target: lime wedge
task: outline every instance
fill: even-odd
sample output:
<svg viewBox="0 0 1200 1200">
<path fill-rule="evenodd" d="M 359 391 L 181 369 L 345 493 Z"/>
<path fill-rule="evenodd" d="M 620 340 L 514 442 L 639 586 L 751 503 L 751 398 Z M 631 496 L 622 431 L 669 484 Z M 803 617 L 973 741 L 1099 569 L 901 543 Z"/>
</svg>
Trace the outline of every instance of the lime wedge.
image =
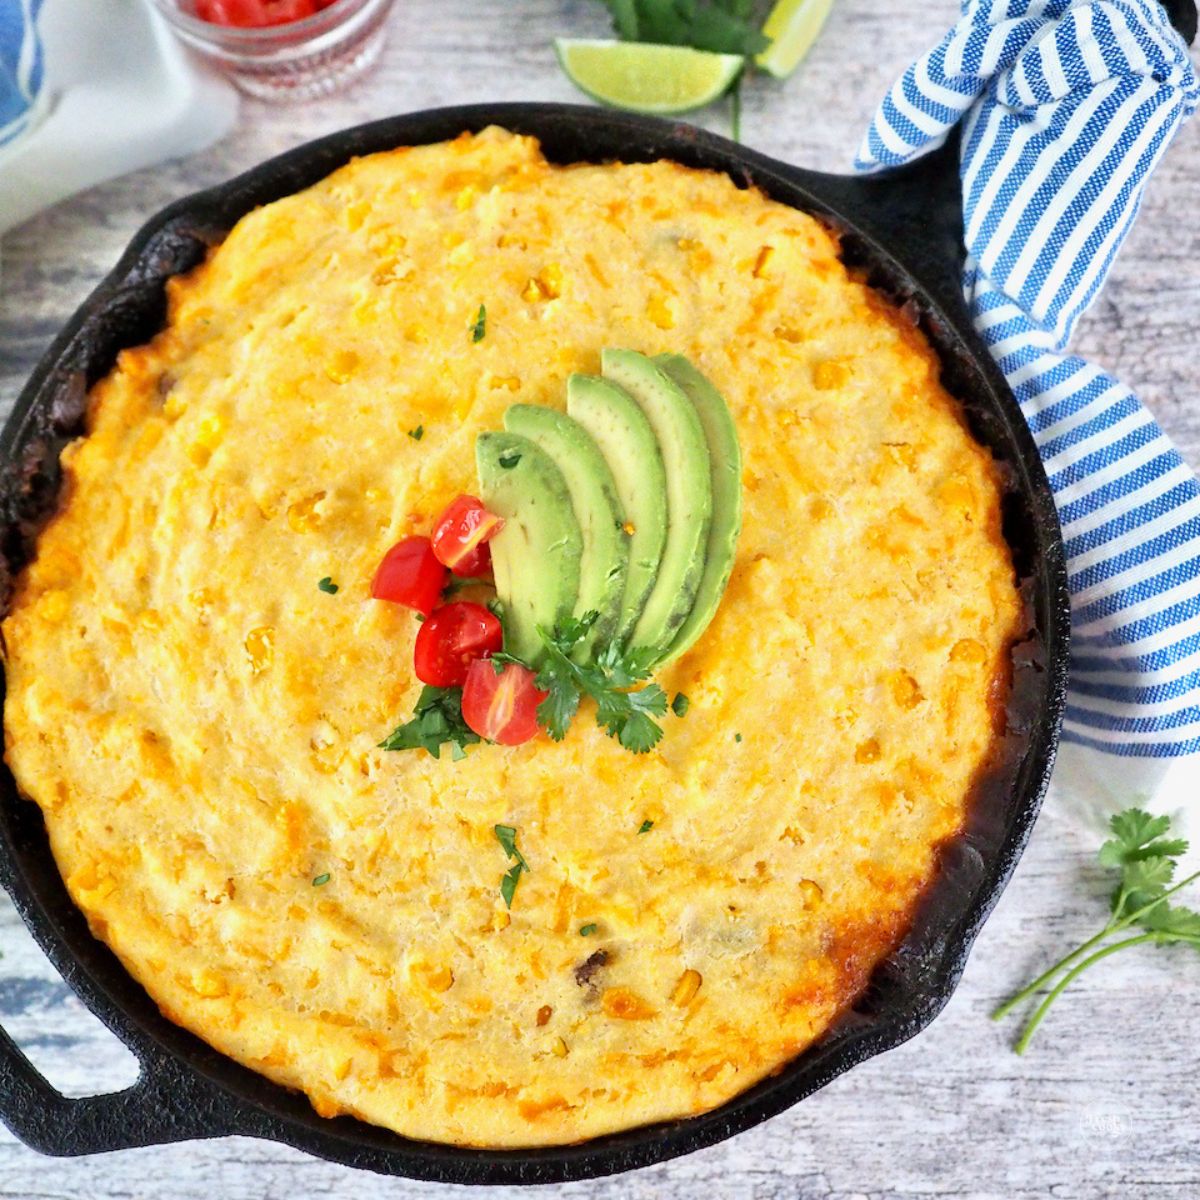
<svg viewBox="0 0 1200 1200">
<path fill-rule="evenodd" d="M 832 6 L 832 0 L 778 0 L 763 27 L 763 35 L 771 39 L 771 44 L 756 57 L 757 66 L 777 78 L 783 78 L 791 74 L 808 52 L 821 30 Z"/>
<path fill-rule="evenodd" d="M 613 106 L 642 113 L 673 114 L 700 108 L 716 100 L 729 89 L 744 65 L 743 56 L 712 53 L 680 46 L 590 39 L 558 39 L 555 44 L 561 66 L 573 83 L 592 98 Z"/>
</svg>

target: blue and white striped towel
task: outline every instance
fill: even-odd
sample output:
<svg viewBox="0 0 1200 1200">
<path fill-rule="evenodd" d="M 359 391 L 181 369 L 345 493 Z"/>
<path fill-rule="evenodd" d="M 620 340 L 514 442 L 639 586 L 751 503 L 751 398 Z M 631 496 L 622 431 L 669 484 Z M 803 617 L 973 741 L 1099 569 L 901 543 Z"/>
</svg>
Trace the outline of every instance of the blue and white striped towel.
<svg viewBox="0 0 1200 1200">
<path fill-rule="evenodd" d="M 34 116 L 43 81 L 43 63 L 41 45 L 34 24 L 42 0 L 0 0 L 0 147 L 13 140 L 26 130 Z"/>
<path fill-rule="evenodd" d="M 1172 138 L 1200 102 L 1200 87 L 1186 46 L 1157 0 L 964 0 L 962 17 L 936 48 L 913 65 L 894 86 L 871 124 L 855 165 L 866 172 L 900 164 L 943 142 L 950 128 L 960 124 L 966 260 L 963 285 L 976 325 L 1021 405 L 1044 460 L 1062 521 L 1072 600 L 1073 651 L 1065 740 L 1121 756 L 1168 759 L 1200 752 L 1200 484 L 1134 393 L 1100 369 L 1063 351 L 1078 318 L 1095 297 L 1137 212 L 1146 179 Z"/>
</svg>

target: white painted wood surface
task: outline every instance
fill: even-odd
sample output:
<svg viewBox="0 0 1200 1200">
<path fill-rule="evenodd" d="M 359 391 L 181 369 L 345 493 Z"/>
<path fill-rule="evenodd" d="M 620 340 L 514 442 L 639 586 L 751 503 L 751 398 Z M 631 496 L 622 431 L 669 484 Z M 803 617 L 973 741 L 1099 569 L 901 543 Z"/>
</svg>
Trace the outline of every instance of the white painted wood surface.
<svg viewBox="0 0 1200 1200">
<path fill-rule="evenodd" d="M 1009 1050 L 1014 1027 L 987 1021 L 989 1008 L 1062 950 L 1089 934 L 1103 918 L 1105 881 L 1093 864 L 1097 838 L 1051 798 L 1015 879 L 977 944 L 962 985 L 940 1019 L 920 1038 L 855 1070 L 788 1114 L 705 1153 L 613 1180 L 547 1189 L 544 1196 L 687 1200 L 699 1196 L 821 1200 L 905 1197 L 1195 1200 L 1200 1194 L 1200 1058 L 1192 1013 L 1200 982 L 1200 960 L 1184 951 L 1135 953 L 1106 963 L 1063 1000 L 1024 1060 Z M 579 100 L 557 70 L 550 43 L 554 34 L 604 33 L 605 14 L 593 0 L 398 0 L 383 61 L 374 75 L 344 96 L 285 111 L 246 102 L 238 133 L 201 156 L 112 182 L 39 217 L 5 238 L 0 283 L 0 404 L 6 412 L 32 365 L 66 317 L 113 262 L 136 227 L 163 204 L 311 137 L 370 118 L 435 105 L 502 99 Z M 1200 219 L 1200 125 L 1184 130 L 1153 181 L 1140 218 L 1102 298 L 1081 328 L 1076 345 L 1139 390 L 1194 465 L 1200 463 Z M 452 1189 L 357 1174 L 270 1143 L 231 1138 L 68 1161 L 40 1158 L 0 1130 L 0 1197 L 18 1200 L 321 1200 L 331 1197 L 449 1197 Z M 895 74 L 954 18 L 954 0 L 838 0 L 830 24 L 808 62 L 783 86 L 757 79 L 747 90 L 743 131 L 749 145 L 804 166 L 844 170 L 875 103 Z M 57 980 L 4 900 L 0 907 L 0 1019 L 54 1083 L 72 1096 L 124 1086 L 133 1078 L 132 1060 Z M 717 110 L 704 121 L 723 130 L 728 115 Z"/>
</svg>

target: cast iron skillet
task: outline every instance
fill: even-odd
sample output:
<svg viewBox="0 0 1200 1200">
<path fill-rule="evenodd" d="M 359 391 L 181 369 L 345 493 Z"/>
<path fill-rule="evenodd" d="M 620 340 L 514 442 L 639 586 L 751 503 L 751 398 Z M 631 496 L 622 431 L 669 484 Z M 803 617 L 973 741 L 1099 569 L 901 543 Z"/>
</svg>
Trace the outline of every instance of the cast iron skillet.
<svg viewBox="0 0 1200 1200">
<path fill-rule="evenodd" d="M 651 1164 L 719 1141 L 786 1109 L 859 1062 L 901 1043 L 923 1029 L 947 1001 L 963 970 L 971 943 L 1014 868 L 1033 824 L 1054 758 L 1066 687 L 1068 610 L 1063 548 L 1049 486 L 1015 401 L 972 329 L 960 295 L 960 213 L 954 148 L 880 180 L 821 175 L 793 168 L 686 125 L 573 106 L 509 104 L 435 110 L 384 120 L 319 139 L 166 209 L 140 231 L 113 272 L 85 302 L 39 364 L 0 437 L 2 546 L 10 572 L 25 560 L 38 522 L 55 503 L 58 451 L 81 427 L 85 388 L 110 369 L 118 349 L 144 342 L 162 325 L 165 279 L 193 267 L 246 211 L 320 180 L 355 154 L 442 140 L 495 123 L 539 138 L 548 157 L 558 162 L 668 159 L 728 173 L 741 186 L 753 184 L 782 202 L 819 215 L 842 231 L 847 255 L 889 293 L 907 299 L 940 355 L 948 388 L 964 402 L 973 433 L 1003 462 L 1008 482 L 1004 524 L 1028 601 L 1029 635 L 1014 651 L 1014 679 L 1001 762 L 979 783 L 970 828 L 943 851 L 940 873 L 902 947 L 876 970 L 866 993 L 826 1036 L 778 1073 L 708 1114 L 563 1147 L 517 1151 L 483 1151 L 412 1141 L 350 1118 L 321 1119 L 305 1099 L 230 1061 L 168 1020 L 85 925 L 54 866 L 38 807 L 19 797 L 8 770 L 0 772 L 0 876 L 37 941 L 79 996 L 140 1058 L 141 1078 L 124 1093 L 67 1100 L 49 1086 L 0 1030 L 0 1117 L 27 1144 L 49 1154 L 70 1155 L 231 1134 L 273 1139 L 338 1162 L 391 1174 L 458 1183 L 540 1183 L 593 1177 Z"/>
</svg>

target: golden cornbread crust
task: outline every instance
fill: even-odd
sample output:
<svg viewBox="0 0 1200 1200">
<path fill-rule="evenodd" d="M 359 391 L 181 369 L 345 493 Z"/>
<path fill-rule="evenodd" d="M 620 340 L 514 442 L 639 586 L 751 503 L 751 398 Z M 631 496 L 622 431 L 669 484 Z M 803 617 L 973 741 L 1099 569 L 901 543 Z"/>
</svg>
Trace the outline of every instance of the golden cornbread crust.
<svg viewBox="0 0 1200 1200">
<path fill-rule="evenodd" d="M 167 1015 L 237 1060 L 309 1095 L 320 1114 L 350 1113 L 412 1137 L 495 1148 L 560 1143 L 709 1109 L 785 1064 L 825 1029 L 901 936 L 990 756 L 1020 605 L 1001 525 L 998 472 L 939 383 L 937 361 L 917 330 L 840 263 L 836 241 L 817 221 L 717 175 L 671 164 L 551 167 L 532 140 L 496 130 L 356 160 L 312 188 L 248 214 L 202 267 L 171 282 L 168 327 L 147 346 L 127 351 L 90 396 L 88 434 L 66 449 L 63 500 L 20 579 L 3 631 L 7 652 L 6 756 L 23 792 L 40 805 L 71 897 Z M 375 746 L 414 705 L 413 613 L 368 597 L 382 553 L 474 486 L 473 442 L 516 401 L 562 407 L 567 374 L 597 371 L 604 346 L 687 354 L 727 396 L 744 448 L 745 525 L 728 594 L 705 636 L 659 680 L 692 701 L 654 752 L 636 759 L 583 718 L 561 743 L 474 747 L 464 762 Z M 498 885 L 509 864 L 492 831 L 512 824 L 529 867 L 507 912 Z M 472 344 L 469 327 L 486 303 L 487 337 Z"/>
</svg>

